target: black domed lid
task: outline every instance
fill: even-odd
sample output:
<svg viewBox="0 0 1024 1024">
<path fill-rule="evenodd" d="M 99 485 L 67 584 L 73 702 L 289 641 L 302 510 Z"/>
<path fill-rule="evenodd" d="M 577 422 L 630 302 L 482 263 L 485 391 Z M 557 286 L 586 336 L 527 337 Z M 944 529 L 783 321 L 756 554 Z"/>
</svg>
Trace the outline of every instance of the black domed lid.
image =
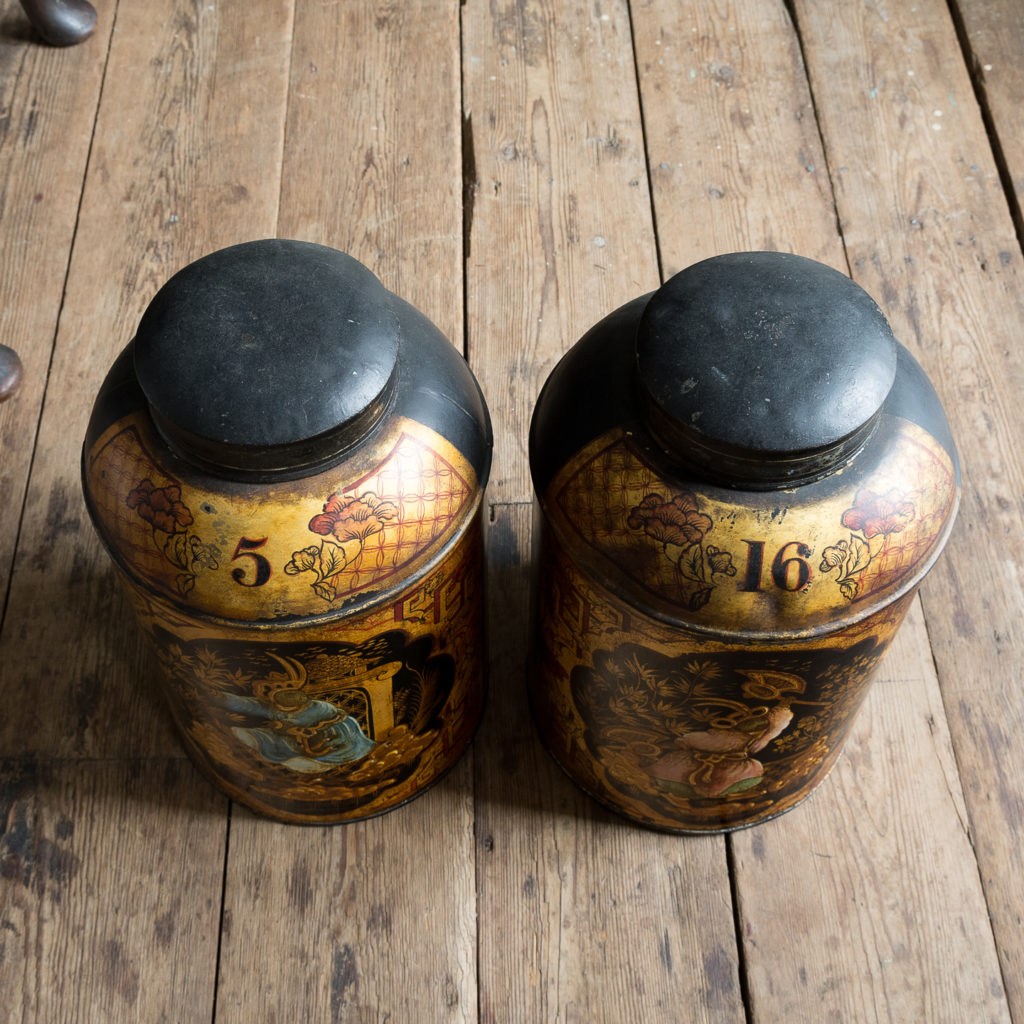
<svg viewBox="0 0 1024 1024">
<path fill-rule="evenodd" d="M 384 412 L 395 376 L 399 338 L 398 321 L 386 289 L 368 269 L 349 256 L 328 247 L 298 241 L 271 239 L 241 244 L 212 253 L 182 269 L 161 288 L 143 315 L 135 340 L 134 369 L 158 426 L 172 444 L 194 460 L 215 469 L 261 473 L 290 472 L 325 461 L 360 440 Z"/>
<path fill-rule="evenodd" d="M 819 475 L 860 448 L 896 378 L 897 345 L 886 319 L 872 299 L 848 277 L 816 261 L 782 252 L 733 253 L 705 260 L 675 275 L 651 297 L 641 318 L 637 336 L 638 373 L 652 428 L 677 455 L 728 483 L 770 486 Z"/>
</svg>

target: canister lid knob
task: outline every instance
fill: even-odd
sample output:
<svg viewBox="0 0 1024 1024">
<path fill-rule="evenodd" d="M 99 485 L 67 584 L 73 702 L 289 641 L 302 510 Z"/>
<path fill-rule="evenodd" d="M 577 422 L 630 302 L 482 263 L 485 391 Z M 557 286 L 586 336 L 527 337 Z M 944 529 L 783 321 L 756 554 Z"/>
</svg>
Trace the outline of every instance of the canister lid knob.
<svg viewBox="0 0 1024 1024">
<path fill-rule="evenodd" d="M 267 239 L 221 249 L 183 268 L 161 288 L 142 317 L 135 340 L 135 373 L 159 429 L 180 453 L 207 468 L 242 474 L 293 474 L 322 463 L 358 443 L 384 414 L 395 382 L 400 332 L 389 294 L 373 273 L 353 258 L 328 247 L 293 240 Z"/>
<path fill-rule="evenodd" d="M 637 329 L 637 369 L 644 409 L 654 434 L 673 454 L 724 483 L 769 488 L 814 478 L 847 459 L 863 445 L 893 384 L 896 375 L 897 345 L 884 315 L 867 293 L 849 278 L 825 265 L 800 256 L 774 252 L 741 252 L 705 259 L 670 278 L 648 301 Z"/>
</svg>

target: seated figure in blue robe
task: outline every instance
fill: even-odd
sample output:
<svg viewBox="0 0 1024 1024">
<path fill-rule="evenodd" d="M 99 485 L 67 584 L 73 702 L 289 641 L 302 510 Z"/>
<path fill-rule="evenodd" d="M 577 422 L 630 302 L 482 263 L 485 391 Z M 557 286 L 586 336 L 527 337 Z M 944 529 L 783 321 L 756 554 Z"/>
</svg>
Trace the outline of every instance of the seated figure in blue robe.
<svg viewBox="0 0 1024 1024">
<path fill-rule="evenodd" d="M 233 734 L 268 762 L 282 765 L 296 771 L 307 773 L 319 772 L 331 766 L 352 762 L 364 757 L 376 744 L 364 734 L 357 720 L 329 701 L 311 698 L 298 689 L 284 689 L 275 693 L 270 700 L 225 693 L 221 700 L 229 710 L 268 723 L 253 727 L 232 726 Z"/>
</svg>

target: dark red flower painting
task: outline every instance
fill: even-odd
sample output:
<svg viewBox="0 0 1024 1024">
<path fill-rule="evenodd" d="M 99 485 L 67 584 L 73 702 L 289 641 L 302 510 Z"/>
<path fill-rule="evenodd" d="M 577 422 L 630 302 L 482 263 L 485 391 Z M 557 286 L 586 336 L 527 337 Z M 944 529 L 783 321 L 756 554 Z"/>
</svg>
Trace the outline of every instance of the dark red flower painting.
<svg viewBox="0 0 1024 1024">
<path fill-rule="evenodd" d="M 344 500 L 336 493 L 331 494 L 321 514 L 314 516 L 309 523 L 309 530 L 319 535 L 332 537 L 341 542 L 354 539 L 363 540 L 382 531 L 385 523 L 393 519 L 397 511 L 394 504 L 380 498 L 371 492 L 366 492 L 358 498 Z"/>
<path fill-rule="evenodd" d="M 845 511 L 842 517 L 842 525 L 851 530 L 861 532 L 866 539 L 900 532 L 913 520 L 915 512 L 913 504 L 905 500 L 899 491 L 892 489 L 886 494 L 881 496 L 868 489 L 864 489 L 856 493 L 853 507 Z"/>
<path fill-rule="evenodd" d="M 631 510 L 627 523 L 631 529 L 643 528 L 646 534 L 659 541 L 685 547 L 702 541 L 705 534 L 712 526 L 712 518 L 699 511 L 696 499 L 692 493 L 682 492 L 666 503 L 659 494 L 650 494 L 644 497 L 640 504 Z"/>
<path fill-rule="evenodd" d="M 148 479 L 144 479 L 129 493 L 126 502 L 129 507 L 135 510 L 140 517 L 157 529 L 170 534 L 185 531 L 193 522 L 193 516 L 181 500 L 181 488 L 175 485 L 158 488 Z"/>
</svg>

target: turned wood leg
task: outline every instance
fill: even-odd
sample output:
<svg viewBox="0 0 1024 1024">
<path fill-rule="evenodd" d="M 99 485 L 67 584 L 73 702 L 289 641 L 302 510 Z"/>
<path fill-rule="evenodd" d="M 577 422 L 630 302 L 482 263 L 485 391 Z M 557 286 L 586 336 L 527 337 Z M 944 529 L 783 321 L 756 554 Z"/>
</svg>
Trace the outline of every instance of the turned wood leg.
<svg viewBox="0 0 1024 1024">
<path fill-rule="evenodd" d="M 20 382 L 22 374 L 22 364 L 17 354 L 9 347 L 0 344 L 0 402 L 4 401 L 14 393 Z"/>
<path fill-rule="evenodd" d="M 55 46 L 65 46 L 77 43 L 89 36 L 95 27 L 97 15 L 94 7 L 86 0 L 19 0 L 29 21 L 42 38 L 48 43 Z"/>
</svg>

